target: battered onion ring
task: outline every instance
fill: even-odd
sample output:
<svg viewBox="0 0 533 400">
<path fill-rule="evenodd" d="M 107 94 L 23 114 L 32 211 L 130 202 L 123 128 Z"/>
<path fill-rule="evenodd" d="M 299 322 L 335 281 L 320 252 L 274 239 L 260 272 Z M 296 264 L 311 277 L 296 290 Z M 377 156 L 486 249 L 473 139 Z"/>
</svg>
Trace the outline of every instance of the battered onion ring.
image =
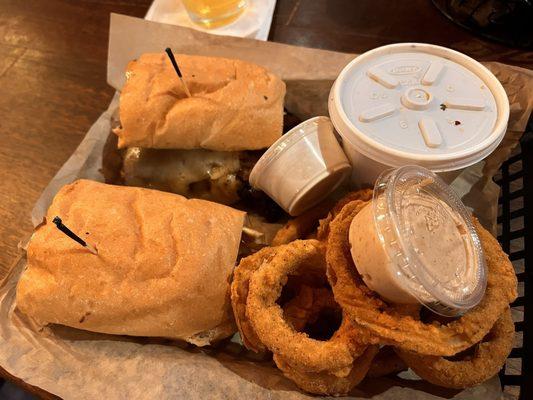
<svg viewBox="0 0 533 400">
<path fill-rule="evenodd" d="M 459 356 L 459 360 L 449 360 L 443 357 L 422 355 L 402 350 L 396 350 L 400 356 L 415 373 L 425 380 L 436 385 L 451 388 L 461 389 L 474 386 L 487 380 L 496 374 L 505 363 L 508 356 L 512 349 L 515 329 L 509 306 L 496 322 L 485 339 L 473 346 L 474 356 Z"/>
<path fill-rule="evenodd" d="M 345 395 L 364 378 L 374 355 L 377 351 L 377 346 L 370 346 L 360 357 L 356 359 L 348 375 L 341 377 L 325 372 L 303 372 L 287 363 L 281 356 L 274 354 L 274 360 L 279 369 L 301 389 L 311 393 L 325 395 Z M 335 302 L 330 288 L 315 288 L 305 285 L 301 285 L 295 297 L 283 306 L 284 318 L 298 331 L 302 331 L 308 323 L 316 323 L 323 309 L 340 309 L 339 305 Z M 392 355 L 399 359 L 393 351 Z M 403 361 L 399 361 L 404 365 Z"/>
<path fill-rule="evenodd" d="M 257 336 L 246 314 L 246 304 L 248 293 L 250 276 L 264 263 L 269 261 L 275 253 L 275 249 L 271 247 L 265 247 L 252 255 L 243 258 L 235 269 L 233 279 L 231 286 L 231 297 L 232 307 L 237 326 L 243 343 L 245 347 L 257 353 L 262 353 L 268 350 L 261 342 Z M 327 283 L 326 277 L 325 264 L 313 265 L 306 266 L 306 271 L 300 278 L 297 283 L 299 285 L 313 285 L 313 287 L 320 287 Z"/>
<path fill-rule="evenodd" d="M 284 375 L 296 383 L 298 387 L 310 393 L 324 395 L 332 395 L 334 396 L 345 395 L 364 379 L 372 361 L 378 350 L 378 346 L 368 346 L 361 356 L 356 359 L 348 375 L 341 377 L 329 373 L 303 372 L 287 363 L 284 358 L 274 353 L 274 360 L 279 369 L 284 373 Z"/>
<path fill-rule="evenodd" d="M 396 354 L 393 347 L 389 346 L 383 346 L 379 351 L 377 355 L 373 359 L 367 374 L 367 377 L 376 378 L 394 374 L 406 370 L 408 367 L 404 361 Z"/>
<path fill-rule="evenodd" d="M 348 374 L 340 377 L 327 372 L 308 372 L 302 371 L 292 366 L 279 355 L 274 354 L 274 360 L 279 369 L 283 372 L 285 376 L 294 381 L 301 389 L 311 393 L 325 395 L 345 395 L 364 378 L 374 355 L 377 351 L 377 346 L 369 346 L 361 356 L 355 360 Z M 324 309 L 340 310 L 340 306 L 335 302 L 330 288 L 316 288 L 306 285 L 300 285 L 296 296 L 283 306 L 284 318 L 298 331 L 302 331 L 307 324 L 319 321 L 320 314 Z M 397 357 L 395 353 L 392 354 Z"/>
<path fill-rule="evenodd" d="M 287 245 L 277 247 L 274 255 L 270 261 L 262 265 L 250 278 L 248 297 L 246 305 L 246 313 L 259 339 L 266 347 L 293 367 L 304 372 L 319 372 L 326 371 L 339 377 L 346 376 L 350 373 L 354 359 L 364 352 L 368 345 L 357 342 L 358 329 L 351 325 L 344 316 L 339 329 L 329 341 L 320 341 L 310 338 L 304 333 L 297 332 L 284 320 L 282 310 L 276 302 L 286 281 L 289 274 L 297 274 L 301 265 L 325 264 L 323 245 L 317 240 L 294 241 Z"/>
<path fill-rule="evenodd" d="M 233 279 L 231 286 L 231 296 L 232 308 L 241 339 L 245 347 L 257 353 L 261 353 L 267 350 L 257 336 L 249 320 L 246 315 L 246 301 L 248 296 L 249 280 L 251 276 L 264 262 L 268 262 L 274 255 L 276 249 L 269 247 L 265 247 L 252 255 L 243 258 L 235 269 Z"/>
<path fill-rule="evenodd" d="M 486 260 L 488 280 L 485 296 L 477 306 L 458 319 L 445 324 L 435 322 L 427 324 L 403 312 L 400 307 L 394 307 L 386 303 L 375 293 L 366 286 L 357 272 L 352 260 L 348 239 L 348 232 L 352 219 L 367 203 L 360 201 L 353 201 L 345 206 L 330 224 L 330 230 L 327 241 L 327 250 L 328 278 L 332 287 L 336 300 L 354 323 L 362 326 L 378 338 L 377 342 L 388 344 L 423 354 L 450 356 L 466 349 L 481 340 L 493 326 L 501 313 L 517 296 L 517 281 L 512 265 L 494 237 L 473 220 L 481 240 Z"/>
</svg>

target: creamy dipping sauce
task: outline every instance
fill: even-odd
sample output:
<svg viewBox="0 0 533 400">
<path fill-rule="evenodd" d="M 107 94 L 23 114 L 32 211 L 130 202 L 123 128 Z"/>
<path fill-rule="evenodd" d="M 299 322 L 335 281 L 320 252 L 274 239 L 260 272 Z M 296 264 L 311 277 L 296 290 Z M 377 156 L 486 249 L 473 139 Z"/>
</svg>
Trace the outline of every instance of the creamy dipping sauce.
<svg viewBox="0 0 533 400">
<path fill-rule="evenodd" d="M 466 267 L 472 263 L 471 256 L 472 252 L 470 239 L 467 229 L 450 207 L 441 201 L 423 194 L 419 194 L 407 198 L 402 206 L 403 217 L 407 224 L 406 230 L 411 236 L 411 241 L 414 251 L 420 260 L 438 281 L 454 287 L 459 287 L 465 283 L 465 272 L 468 284 L 474 277 L 468 275 L 467 271 L 472 270 Z"/>
<path fill-rule="evenodd" d="M 351 254 L 357 269 L 363 280 L 368 287 L 379 294 L 386 299 L 398 303 L 418 303 L 418 300 L 402 288 L 401 284 L 394 273 L 394 269 L 389 266 L 391 262 L 388 255 L 380 241 L 374 222 L 372 205 L 370 202 L 356 215 L 351 224 L 349 232 L 349 238 Z"/>
<path fill-rule="evenodd" d="M 358 272 L 367 286 L 388 301 L 396 303 L 421 303 L 431 309 L 444 315 L 457 315 L 472 307 L 480 301 L 486 286 L 484 258 L 479 240 L 465 207 L 448 186 L 431 172 L 420 167 L 406 166 L 389 172 L 377 180 L 373 200 L 356 215 L 350 224 L 349 237 L 351 254 Z"/>
</svg>

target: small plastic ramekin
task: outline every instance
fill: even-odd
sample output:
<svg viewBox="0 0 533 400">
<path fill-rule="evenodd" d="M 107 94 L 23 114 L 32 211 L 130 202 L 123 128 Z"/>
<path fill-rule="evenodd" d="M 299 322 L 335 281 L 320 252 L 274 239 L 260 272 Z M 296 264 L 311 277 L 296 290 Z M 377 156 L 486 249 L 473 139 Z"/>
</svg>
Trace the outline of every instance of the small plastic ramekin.
<svg viewBox="0 0 533 400">
<path fill-rule="evenodd" d="M 388 300 L 398 303 L 420 303 L 436 313 L 447 316 L 458 316 L 477 305 L 484 295 L 487 280 L 485 261 L 480 240 L 468 211 L 456 194 L 433 172 L 418 166 L 407 166 L 384 172 L 376 182 L 372 203 L 367 206 L 353 219 L 349 235 L 352 255 L 358 271 L 367 285 Z"/>
<path fill-rule="evenodd" d="M 275 201 L 287 212 L 293 216 L 297 216 L 317 204 L 325 198 L 339 186 L 351 172 L 351 166 L 335 136 L 332 123 L 328 117 L 321 116 L 312 118 L 303 122 L 278 139 L 264 154 L 252 169 L 249 180 L 252 186 L 263 191 Z"/>
</svg>

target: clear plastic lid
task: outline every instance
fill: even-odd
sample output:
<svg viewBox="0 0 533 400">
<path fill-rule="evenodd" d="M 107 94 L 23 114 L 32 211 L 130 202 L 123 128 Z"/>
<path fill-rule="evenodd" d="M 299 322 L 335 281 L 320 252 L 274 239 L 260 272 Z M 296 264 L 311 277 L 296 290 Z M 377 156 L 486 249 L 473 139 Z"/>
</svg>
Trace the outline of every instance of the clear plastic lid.
<svg viewBox="0 0 533 400">
<path fill-rule="evenodd" d="M 470 213 L 450 187 L 436 175 L 427 169 L 416 166 L 407 166 L 384 172 L 376 181 L 373 203 L 375 224 L 380 239 L 391 261 L 391 265 L 401 287 L 431 310 L 442 315 L 451 316 L 460 315 L 478 304 L 484 294 L 486 286 L 486 267 L 480 240 L 471 220 Z"/>
</svg>

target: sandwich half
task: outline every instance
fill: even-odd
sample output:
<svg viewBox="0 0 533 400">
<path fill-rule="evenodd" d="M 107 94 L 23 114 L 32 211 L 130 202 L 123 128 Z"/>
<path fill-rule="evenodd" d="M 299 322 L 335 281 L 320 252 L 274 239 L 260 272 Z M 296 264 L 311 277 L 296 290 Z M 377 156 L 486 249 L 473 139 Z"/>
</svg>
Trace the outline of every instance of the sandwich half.
<svg viewBox="0 0 533 400">
<path fill-rule="evenodd" d="M 60 324 L 90 331 L 112 334 L 159 337 L 179 339 L 202 346 L 232 335 L 235 330 L 229 298 L 229 285 L 239 246 L 244 217 L 244 213 L 220 204 L 194 199 L 190 200 L 178 195 L 141 188 L 113 186 L 86 180 L 79 180 L 62 188 L 55 197 L 48 211 L 45 222 L 37 228 L 29 244 L 27 254 L 28 264 L 17 286 L 17 308 L 41 325 Z M 51 219 L 60 215 L 64 224 L 84 240 L 97 248 L 98 254 L 93 254 L 57 229 Z"/>
<path fill-rule="evenodd" d="M 126 73 L 127 80 L 120 97 L 120 126 L 114 129 L 122 159 L 120 177 L 122 184 L 153 188 L 183 195 L 189 198 L 201 198 L 227 204 L 233 204 L 249 195 L 248 174 L 264 150 L 274 143 L 283 133 L 285 83 L 263 67 L 240 60 L 177 54 L 176 58 L 191 96 L 187 96 L 182 82 L 178 77 L 165 53 L 143 54 L 139 59 L 129 63 Z"/>
</svg>

